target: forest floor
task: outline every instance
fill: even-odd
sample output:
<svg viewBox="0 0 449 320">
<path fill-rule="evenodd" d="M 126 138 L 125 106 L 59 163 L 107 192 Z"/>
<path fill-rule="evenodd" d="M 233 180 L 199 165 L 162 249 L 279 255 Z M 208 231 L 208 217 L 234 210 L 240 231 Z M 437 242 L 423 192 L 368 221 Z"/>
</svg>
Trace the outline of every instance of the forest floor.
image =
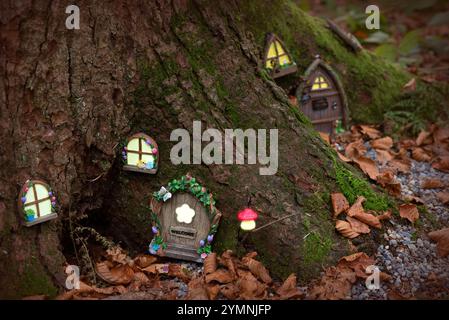
<svg viewBox="0 0 449 320">
<path fill-rule="evenodd" d="M 337 232 L 347 238 L 354 253 L 340 259 L 337 265 L 324 269 L 320 277 L 303 286 L 298 286 L 295 273 L 291 275 L 283 282 L 272 279 L 268 270 L 257 259 L 257 253 L 253 252 L 239 259 L 229 250 L 218 256 L 213 252 L 206 259 L 203 265 L 162 258 L 144 254 L 131 258 L 118 246 L 104 242 L 103 248 L 98 248 L 97 261 L 93 261 L 94 274 L 82 276 L 79 290 L 70 290 L 60 295 L 57 299 L 271 299 L 449 299 L 449 228 L 443 228 L 449 223 L 449 128 L 443 128 L 433 125 L 413 139 L 394 140 L 373 126 L 358 125 L 338 136 L 331 144 L 342 160 L 358 167 L 378 186 L 382 186 L 397 201 L 392 208 L 384 212 L 373 212 L 364 208 L 364 197 L 359 194 L 351 206 L 343 193 L 331 194 L 329 219 L 334 219 Z M 367 288 L 366 281 L 374 273 L 370 266 L 378 267 L 380 286 L 371 290 Z M 363 242 L 375 240 L 377 251 L 371 257 L 357 249 L 363 247 Z M 329 140 L 324 134 L 322 139 Z"/>
</svg>

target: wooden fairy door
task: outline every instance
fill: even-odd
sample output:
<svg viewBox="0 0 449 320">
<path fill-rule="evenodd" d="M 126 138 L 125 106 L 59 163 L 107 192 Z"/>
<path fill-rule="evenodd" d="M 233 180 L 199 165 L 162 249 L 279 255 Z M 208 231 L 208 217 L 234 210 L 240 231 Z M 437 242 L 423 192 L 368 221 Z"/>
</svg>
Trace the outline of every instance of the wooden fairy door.
<svg viewBox="0 0 449 320">
<path fill-rule="evenodd" d="M 323 69 L 319 67 L 312 72 L 307 81 L 308 84 L 305 88 L 302 101 L 302 110 L 305 115 L 309 117 L 317 130 L 332 135 L 335 133 L 335 128 L 336 120 L 343 118 L 343 114 L 342 99 L 334 81 L 330 75 Z"/>
<path fill-rule="evenodd" d="M 165 251 L 166 256 L 182 259 L 197 261 L 201 261 L 197 251 L 200 241 L 207 237 L 210 227 L 210 223 L 206 209 L 198 199 L 189 193 L 176 193 L 169 201 L 165 202 L 161 209 L 161 221 L 163 236 L 167 244 L 167 248 Z"/>
</svg>

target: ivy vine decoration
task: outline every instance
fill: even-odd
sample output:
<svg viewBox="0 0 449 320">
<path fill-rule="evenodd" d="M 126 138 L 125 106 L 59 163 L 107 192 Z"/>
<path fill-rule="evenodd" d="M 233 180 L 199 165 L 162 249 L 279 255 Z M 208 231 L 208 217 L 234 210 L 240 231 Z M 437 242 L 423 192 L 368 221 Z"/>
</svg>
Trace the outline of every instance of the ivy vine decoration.
<svg viewBox="0 0 449 320">
<path fill-rule="evenodd" d="M 194 178 L 187 174 L 178 179 L 174 179 L 168 183 L 167 187 L 162 186 L 160 190 L 153 193 L 153 197 L 151 201 L 151 209 L 152 231 L 154 235 L 153 239 L 150 245 L 150 253 L 155 254 L 161 249 L 163 250 L 166 248 L 166 244 L 160 234 L 161 226 L 159 219 L 159 215 L 163 202 L 165 202 L 171 198 L 173 193 L 180 191 L 183 192 L 189 192 L 197 198 L 204 206 L 211 222 L 211 227 L 206 238 L 200 241 L 200 246 L 197 251 L 200 256 L 204 259 L 210 254 L 212 249 L 211 244 L 217 231 L 219 221 L 221 217 L 221 213 L 215 208 L 215 201 L 212 194 Z"/>
<path fill-rule="evenodd" d="M 161 254 L 166 249 L 167 245 L 164 241 L 160 233 L 161 228 L 161 224 L 159 219 L 157 215 L 153 211 L 151 214 L 151 218 L 153 222 L 152 231 L 153 235 L 154 235 L 152 240 L 149 246 L 149 252 L 154 255 L 158 253 Z"/>
<path fill-rule="evenodd" d="M 189 175 L 185 175 L 179 179 L 175 179 L 169 182 L 167 188 L 163 187 L 157 192 L 153 193 L 153 197 L 158 201 L 166 201 L 171 198 L 173 192 L 174 193 L 180 191 L 184 192 L 188 191 L 198 199 L 205 207 L 210 217 L 215 215 L 216 211 L 215 205 L 215 201 L 211 193 L 194 178 Z"/>
<path fill-rule="evenodd" d="M 202 259 L 205 259 L 212 251 L 212 249 L 211 244 L 213 240 L 218 228 L 218 224 L 212 224 L 207 237 L 199 242 L 200 247 L 197 249 L 197 253 L 201 256 Z"/>
</svg>

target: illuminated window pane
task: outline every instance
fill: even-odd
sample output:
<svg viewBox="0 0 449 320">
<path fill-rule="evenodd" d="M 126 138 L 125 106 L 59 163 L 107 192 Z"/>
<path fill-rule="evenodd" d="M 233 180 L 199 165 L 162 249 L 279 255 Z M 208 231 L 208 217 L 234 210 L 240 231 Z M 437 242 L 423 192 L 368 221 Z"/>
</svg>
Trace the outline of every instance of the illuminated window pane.
<svg viewBox="0 0 449 320">
<path fill-rule="evenodd" d="M 135 151 L 139 151 L 139 139 L 137 138 L 133 139 L 132 139 L 128 142 L 127 149 L 130 150 Z"/>
<path fill-rule="evenodd" d="M 139 160 L 139 157 L 138 153 L 134 153 L 128 152 L 127 159 L 127 163 L 128 165 L 132 165 L 136 166 Z"/>
<path fill-rule="evenodd" d="M 270 46 L 268 52 L 267 58 L 269 59 L 270 58 L 274 58 L 278 55 L 277 54 L 275 46 L 275 44 L 273 41 Z"/>
<path fill-rule="evenodd" d="M 312 89 L 313 90 L 327 89 L 331 87 L 330 86 L 329 84 L 323 76 L 317 76 L 313 82 Z"/>
<path fill-rule="evenodd" d="M 36 201 L 35 200 L 35 198 L 33 188 L 29 188 L 28 192 L 26 193 L 26 197 L 25 206 L 28 203 Z"/>
<path fill-rule="evenodd" d="M 142 155 L 142 159 L 145 163 L 149 162 L 153 162 L 154 164 L 155 160 L 155 157 L 152 155 L 148 155 L 144 154 Z"/>
<path fill-rule="evenodd" d="M 320 89 L 320 88 L 319 84 L 315 84 L 317 83 L 313 84 L 312 89 L 312 90 L 316 90 Z"/>
<path fill-rule="evenodd" d="M 130 140 L 127 145 L 128 154 L 127 155 L 127 164 L 130 165 L 136 166 L 139 159 L 139 153 L 138 155 L 139 149 L 139 138 L 135 138 Z"/>
<path fill-rule="evenodd" d="M 49 192 L 47 188 L 44 185 L 36 183 L 34 186 L 35 187 L 38 200 L 44 199 L 49 197 L 48 192 Z"/>
<path fill-rule="evenodd" d="M 48 215 L 52 213 L 51 200 L 49 199 L 44 201 L 43 201 L 38 204 L 39 205 L 40 215 L 41 217 L 47 215 Z"/>
<path fill-rule="evenodd" d="M 144 139 L 140 139 L 142 140 L 141 142 L 142 150 L 140 151 L 147 153 L 152 153 L 152 149 L 151 146 L 146 143 Z"/>
<path fill-rule="evenodd" d="M 281 44 L 277 41 L 275 42 L 276 44 L 278 55 L 286 54 L 285 53 L 285 52 Z"/>
</svg>

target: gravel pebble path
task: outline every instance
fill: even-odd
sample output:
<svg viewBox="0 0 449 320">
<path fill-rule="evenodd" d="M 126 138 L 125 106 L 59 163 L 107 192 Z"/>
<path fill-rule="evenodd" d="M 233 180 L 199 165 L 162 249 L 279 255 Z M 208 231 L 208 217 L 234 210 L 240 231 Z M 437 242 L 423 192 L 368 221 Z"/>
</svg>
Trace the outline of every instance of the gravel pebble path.
<svg viewBox="0 0 449 320">
<path fill-rule="evenodd" d="M 392 220 L 383 224 L 386 231 L 384 235 L 385 243 L 379 246 L 376 255 L 376 264 L 380 270 L 386 272 L 392 277 L 390 281 L 382 283 L 378 290 L 368 290 L 363 282 L 352 286 L 352 299 L 367 299 L 371 300 L 388 299 L 388 291 L 392 289 L 405 298 L 414 297 L 417 293 L 425 291 L 427 280 L 437 278 L 444 285 L 437 290 L 430 293 L 432 298 L 448 298 L 449 288 L 449 257 L 443 258 L 437 256 L 435 243 L 430 242 L 425 233 L 419 236 L 416 229 L 405 220 L 396 223 Z M 422 199 L 427 207 L 430 217 L 444 226 L 449 226 L 449 208 L 441 203 L 435 195 L 441 190 L 431 189 L 420 189 L 423 179 L 434 178 L 449 182 L 449 174 L 434 170 L 429 163 L 412 161 L 411 169 L 409 174 L 398 174 L 396 178 L 400 182 L 403 195 L 413 195 Z M 420 222 L 424 230 L 429 231 L 434 230 L 427 220 L 420 216 Z M 375 151 L 368 149 L 367 155 L 375 160 Z"/>
</svg>

